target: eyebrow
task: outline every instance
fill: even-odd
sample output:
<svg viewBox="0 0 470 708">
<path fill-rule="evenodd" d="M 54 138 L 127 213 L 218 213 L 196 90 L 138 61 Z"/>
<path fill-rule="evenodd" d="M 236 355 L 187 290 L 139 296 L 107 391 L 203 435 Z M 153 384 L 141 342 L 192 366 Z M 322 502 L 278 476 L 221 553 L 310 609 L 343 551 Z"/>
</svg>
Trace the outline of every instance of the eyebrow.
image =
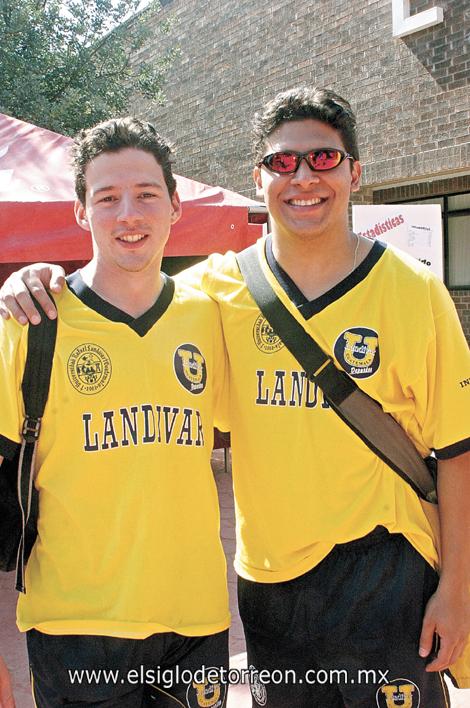
<svg viewBox="0 0 470 708">
<path fill-rule="evenodd" d="M 159 189 L 157 190 L 163 191 L 163 186 L 156 182 L 144 182 L 133 185 L 134 188 L 138 188 L 140 189 L 149 187 Z M 99 188 L 92 192 L 92 196 L 95 196 L 101 193 L 111 191 L 115 189 L 119 189 L 117 185 L 110 185 L 104 186 Z"/>
</svg>

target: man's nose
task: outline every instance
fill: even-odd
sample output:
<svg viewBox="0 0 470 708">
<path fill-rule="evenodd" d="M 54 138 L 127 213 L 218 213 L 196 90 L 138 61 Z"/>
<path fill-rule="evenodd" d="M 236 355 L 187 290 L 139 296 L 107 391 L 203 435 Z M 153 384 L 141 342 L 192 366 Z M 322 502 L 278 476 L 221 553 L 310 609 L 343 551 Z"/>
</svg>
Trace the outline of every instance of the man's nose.
<svg viewBox="0 0 470 708">
<path fill-rule="evenodd" d="M 303 157 L 300 162 L 299 166 L 297 170 L 292 177 L 292 181 L 299 184 L 302 183 L 318 183 L 320 180 L 318 173 L 312 170 L 308 164 L 306 159 L 307 158 Z"/>
<path fill-rule="evenodd" d="M 131 195 L 127 194 L 123 194 L 119 202 L 118 212 L 117 217 L 119 221 L 130 222 L 134 222 L 139 221 L 142 217 L 138 201 Z"/>
</svg>

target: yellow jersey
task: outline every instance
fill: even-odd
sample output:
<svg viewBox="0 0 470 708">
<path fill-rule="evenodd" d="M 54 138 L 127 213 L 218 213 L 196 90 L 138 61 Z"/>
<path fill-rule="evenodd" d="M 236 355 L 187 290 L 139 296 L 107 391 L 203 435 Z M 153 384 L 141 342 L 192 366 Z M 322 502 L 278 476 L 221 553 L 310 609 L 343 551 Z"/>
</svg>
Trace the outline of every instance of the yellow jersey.
<svg viewBox="0 0 470 708">
<path fill-rule="evenodd" d="M 171 631 L 189 636 L 208 635 L 228 628 L 229 619 L 225 558 L 220 540 L 217 492 L 210 465 L 214 422 L 225 430 L 225 354 L 217 306 L 205 295 L 165 276 L 163 291 L 148 312 L 135 319 L 105 301 L 87 287 L 77 272 L 56 300 L 59 314 L 57 340 L 50 387 L 38 448 L 36 486 L 39 492 L 38 537 L 26 569 L 27 594 L 19 597 L 17 620 L 21 632 L 33 628 L 49 634 L 90 634 L 142 639 L 154 633 Z M 26 354 L 27 330 L 10 321 L 0 323 L 0 369 L 4 406 L 0 426 L 0 453 L 9 456 L 19 442 L 23 411 L 20 388 Z"/>
<path fill-rule="evenodd" d="M 233 469 L 237 519 L 236 571 L 244 578 L 262 582 L 283 582 L 305 573 L 321 561 L 337 543 L 343 543 L 362 537 L 381 524 L 394 533 L 401 533 L 434 566 L 438 557 L 431 529 L 413 489 L 369 449 L 329 406 L 317 386 L 309 382 L 297 361 L 270 327 L 246 288 L 233 253 L 222 256 L 216 256 L 183 274 L 186 281 L 198 284 L 219 304 L 230 363 L 230 425 L 232 432 Z M 434 450 L 438 458 L 452 457 L 470 449 L 470 356 L 454 306 L 445 286 L 419 262 L 377 241 L 363 262 L 343 281 L 313 302 L 308 302 L 274 260 L 269 237 L 258 242 L 258 256 L 266 276 L 280 299 L 337 365 L 401 424 L 423 456 Z"/>
</svg>

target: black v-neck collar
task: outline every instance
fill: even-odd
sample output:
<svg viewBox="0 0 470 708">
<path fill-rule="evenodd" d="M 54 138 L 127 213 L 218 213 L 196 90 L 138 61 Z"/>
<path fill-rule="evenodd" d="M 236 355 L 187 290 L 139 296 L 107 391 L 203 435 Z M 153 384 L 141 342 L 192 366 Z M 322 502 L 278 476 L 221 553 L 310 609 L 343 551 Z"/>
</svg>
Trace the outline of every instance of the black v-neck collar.
<svg viewBox="0 0 470 708">
<path fill-rule="evenodd" d="M 380 241 L 376 240 L 366 257 L 349 275 L 325 293 L 311 301 L 306 298 L 291 278 L 276 261 L 272 249 L 272 242 L 271 235 L 268 235 L 266 241 L 266 259 L 270 268 L 280 285 L 305 319 L 310 318 L 324 309 L 329 305 L 340 298 L 364 279 L 369 273 L 385 252 L 386 244 Z"/>
<path fill-rule="evenodd" d="M 170 277 L 163 273 L 161 274 L 164 282 L 162 290 L 154 304 L 144 313 L 140 317 L 135 318 L 110 303 L 102 298 L 90 288 L 85 283 L 79 271 L 76 271 L 66 278 L 69 289 L 87 306 L 109 320 L 126 324 L 139 335 L 143 337 L 160 318 L 165 313 L 173 298 L 175 287 L 174 280 Z"/>
</svg>

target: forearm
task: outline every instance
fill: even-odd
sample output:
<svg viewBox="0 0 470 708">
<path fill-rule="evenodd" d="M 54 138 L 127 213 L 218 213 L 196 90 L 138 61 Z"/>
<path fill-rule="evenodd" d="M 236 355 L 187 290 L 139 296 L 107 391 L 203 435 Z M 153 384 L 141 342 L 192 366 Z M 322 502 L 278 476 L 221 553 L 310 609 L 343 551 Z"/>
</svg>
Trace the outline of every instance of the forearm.
<svg viewBox="0 0 470 708">
<path fill-rule="evenodd" d="M 450 460 L 440 461 L 438 468 L 438 491 L 441 526 L 441 578 L 436 592 L 429 600 L 424 617 L 420 641 L 420 656 L 426 657 L 430 654 L 436 633 L 440 639 L 439 655 L 427 666 L 426 671 L 442 671 L 457 660 L 464 650 L 470 629 L 470 518 L 469 510 L 470 492 L 470 452 Z"/>
<path fill-rule="evenodd" d="M 468 594 L 470 586 L 470 451 L 453 459 L 439 461 L 438 470 L 438 487 L 439 509 L 441 525 L 441 547 L 442 551 L 441 566 L 441 586 L 456 591 L 460 589 Z"/>
</svg>

